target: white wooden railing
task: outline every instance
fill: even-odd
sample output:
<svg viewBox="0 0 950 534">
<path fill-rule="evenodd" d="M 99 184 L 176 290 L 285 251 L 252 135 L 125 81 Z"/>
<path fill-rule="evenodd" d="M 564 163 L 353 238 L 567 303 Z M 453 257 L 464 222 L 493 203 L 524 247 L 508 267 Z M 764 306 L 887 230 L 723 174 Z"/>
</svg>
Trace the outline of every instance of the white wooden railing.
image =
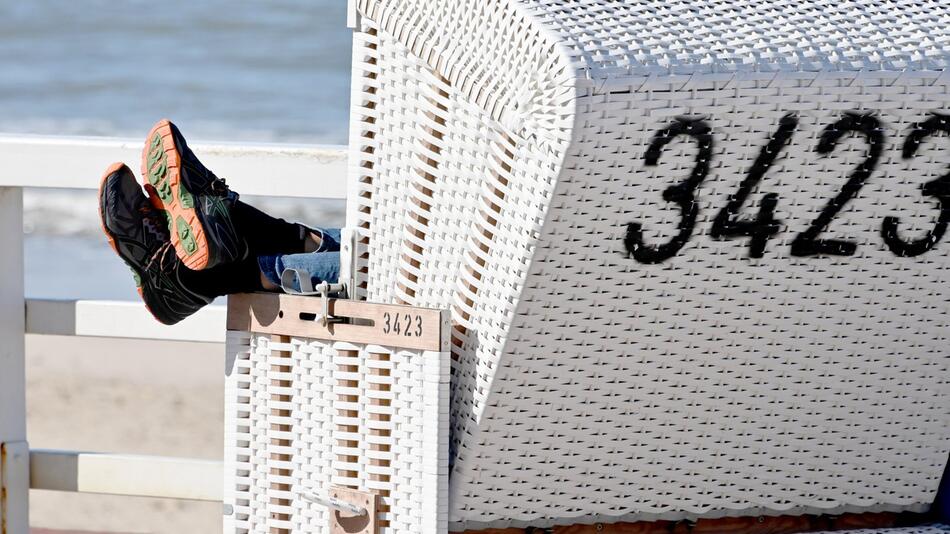
<svg viewBox="0 0 950 534">
<path fill-rule="evenodd" d="M 13 135 L 0 134 L 0 529 L 6 534 L 28 533 L 28 489 L 38 489 L 203 500 L 221 500 L 222 482 L 220 461 L 67 451 L 29 450 L 26 431 L 24 340 L 25 333 L 212 342 L 223 342 L 225 333 L 224 308 L 212 305 L 173 327 L 159 325 L 140 303 L 80 300 L 27 300 L 24 295 L 23 248 L 23 187 L 97 189 L 102 171 L 113 161 L 126 161 L 135 170 L 140 160 L 141 140 Z M 228 180 L 229 186 L 245 195 L 341 199 L 346 197 L 346 149 L 339 146 L 251 145 L 220 143 L 193 143 L 203 162 Z"/>
</svg>

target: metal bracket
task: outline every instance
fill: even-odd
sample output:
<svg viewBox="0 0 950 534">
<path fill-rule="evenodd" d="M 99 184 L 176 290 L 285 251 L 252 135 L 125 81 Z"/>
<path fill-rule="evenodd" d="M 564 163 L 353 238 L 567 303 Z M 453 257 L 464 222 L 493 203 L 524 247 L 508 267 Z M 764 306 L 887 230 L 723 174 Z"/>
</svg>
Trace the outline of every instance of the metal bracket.
<svg viewBox="0 0 950 534">
<path fill-rule="evenodd" d="M 338 297 L 346 295 L 346 286 L 342 284 L 330 284 L 325 281 L 315 287 L 311 286 L 310 274 L 303 270 L 297 269 L 285 269 L 281 274 L 281 285 L 284 292 L 290 294 L 307 296 L 320 295 L 322 303 L 322 315 L 316 317 L 325 328 L 330 324 L 343 322 L 343 319 L 336 318 L 331 315 L 329 309 L 329 300 L 330 296 Z M 294 280 L 298 284 L 299 290 L 292 289 Z"/>
<path fill-rule="evenodd" d="M 339 487 L 332 487 L 329 493 L 329 502 L 338 501 L 343 506 L 327 506 L 332 509 L 329 518 L 329 524 L 330 534 L 378 534 L 378 509 L 379 499 L 376 494 L 357 490 Z M 364 514 L 353 513 L 361 510 Z M 339 508 L 345 508 L 342 512 Z"/>
<path fill-rule="evenodd" d="M 341 284 L 330 284 L 323 282 L 315 288 L 321 299 L 321 307 L 322 311 L 321 322 L 325 328 L 330 324 L 341 323 L 345 321 L 345 319 L 332 316 L 329 309 L 329 297 L 331 292 L 337 295 L 345 295 L 345 287 Z"/>
<path fill-rule="evenodd" d="M 357 273 L 359 252 L 358 231 L 353 228 L 343 228 L 341 232 L 341 249 L 340 251 L 341 263 L 340 281 L 346 284 L 346 298 L 353 300 L 357 300 Z"/>
<path fill-rule="evenodd" d="M 285 293 L 304 296 L 319 295 L 322 302 L 322 315 L 316 318 L 325 328 L 330 324 L 345 322 L 345 319 L 333 317 L 329 311 L 329 298 L 356 300 L 356 263 L 358 251 L 356 230 L 344 228 L 342 232 L 340 258 L 346 258 L 349 263 L 341 262 L 340 283 L 331 284 L 324 281 L 316 286 L 312 286 L 309 273 L 300 269 L 285 269 L 281 274 L 281 288 Z M 295 281 L 299 290 L 292 288 Z"/>
</svg>

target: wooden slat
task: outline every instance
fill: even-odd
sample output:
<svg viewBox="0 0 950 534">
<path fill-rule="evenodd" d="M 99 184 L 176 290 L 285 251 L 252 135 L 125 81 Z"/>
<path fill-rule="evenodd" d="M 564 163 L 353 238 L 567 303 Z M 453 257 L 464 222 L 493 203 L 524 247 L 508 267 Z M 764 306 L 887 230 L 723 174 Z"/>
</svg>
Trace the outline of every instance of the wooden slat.
<svg viewBox="0 0 950 534">
<path fill-rule="evenodd" d="M 442 310 L 337 299 L 329 299 L 330 315 L 360 320 L 358 323 L 345 323 L 331 324 L 326 327 L 312 317 L 322 314 L 321 298 L 273 293 L 232 294 L 228 300 L 227 329 L 290 336 L 298 336 L 335 341 L 378 345 L 417 350 L 448 351 L 449 311 Z"/>
<path fill-rule="evenodd" d="M 167 498 L 188 500 L 222 502 L 222 462 L 198 459 L 55 450 L 34 449 L 29 452 L 29 487 L 33 489 L 72 492 Z"/>
<path fill-rule="evenodd" d="M 141 301 L 67 300 L 27 299 L 26 304 L 26 333 L 44 335 L 83 336 L 114 338 L 223 343 L 225 339 L 224 329 L 226 312 L 224 306 L 214 305 L 204 307 L 195 314 L 172 326 L 164 325 L 156 321 Z"/>
<path fill-rule="evenodd" d="M 458 361 L 461 357 L 461 349 L 468 335 L 468 328 L 461 323 L 468 323 L 471 318 L 466 308 L 456 304 L 455 309 L 461 320 L 453 325 L 454 333 L 454 339 L 452 343 L 452 359 Z M 506 193 L 492 186 L 490 194 L 483 195 L 481 203 L 482 206 L 488 205 L 496 208 L 494 214 L 486 212 L 483 208 L 479 210 L 479 216 L 493 228 L 496 226 L 499 208 L 496 203 L 504 201 Z M 499 163 L 506 174 L 511 172 L 511 166 L 517 146 L 516 141 L 510 136 L 504 133 L 502 147 L 505 159 Z M 469 264 L 465 268 L 476 282 L 470 282 L 462 279 L 468 293 L 474 298 L 479 293 L 482 274 Z M 508 178 L 497 171 L 492 169 L 491 176 L 496 182 L 504 187 L 508 186 Z M 473 250 L 469 249 L 466 253 L 471 261 L 480 266 L 484 263 Z M 486 243 L 491 243 L 495 239 L 493 230 L 483 229 L 482 232 Z M 478 245 L 482 250 L 484 255 L 488 256 L 490 251 L 485 244 Z M 466 296 L 465 302 L 468 307 L 473 306 L 474 302 Z"/>
<path fill-rule="evenodd" d="M 425 165 L 414 169 L 422 182 L 417 181 L 411 185 L 418 191 L 409 198 L 415 207 L 408 217 L 416 223 L 406 222 L 404 231 L 407 236 L 414 235 L 415 241 L 409 237 L 404 238 L 403 247 L 419 255 L 424 252 L 421 246 L 416 244 L 416 241 L 425 242 L 427 235 L 426 231 L 432 202 L 432 197 L 437 177 L 428 172 L 427 168 L 438 169 L 440 162 L 437 158 L 441 155 L 441 146 L 431 142 L 423 142 L 424 158 Z M 416 294 L 415 285 L 418 280 L 416 271 L 420 266 L 410 253 L 404 251 L 400 273 L 411 285 L 407 286 L 397 282 L 401 289 L 410 300 L 406 301 L 401 296 L 397 296 L 401 304 L 411 304 Z M 429 97 L 430 105 L 439 111 L 437 113 L 425 112 L 433 127 L 425 127 L 429 136 L 440 141 L 443 139 L 446 121 L 444 117 L 447 111 L 446 107 L 436 99 Z M 448 93 L 440 87 L 435 87 L 441 99 L 448 99 Z M 447 87 L 450 81 L 439 75 L 440 82 Z M 411 268 L 405 266 L 410 264 Z"/>
<path fill-rule="evenodd" d="M 340 417 L 336 422 L 336 430 L 341 438 L 350 435 L 359 433 L 358 425 L 349 425 L 349 421 L 360 420 L 359 404 L 359 394 L 350 394 L 355 391 L 360 391 L 359 374 L 359 364 L 353 365 L 353 361 L 358 361 L 359 352 L 355 350 L 339 350 L 338 355 L 340 359 L 336 361 L 337 372 L 342 376 L 335 381 L 337 386 L 335 395 L 340 404 L 337 410 Z M 359 458 L 348 453 L 359 448 L 359 440 L 339 439 L 336 444 L 340 449 L 336 455 L 337 463 L 348 468 L 336 470 L 336 476 L 343 479 L 350 479 L 344 489 L 359 490 L 357 483 L 359 476 L 359 472 L 348 469 L 354 464 L 358 464 Z M 356 410 L 343 408 L 355 406 Z M 357 378 L 353 381 L 350 377 Z"/>
<path fill-rule="evenodd" d="M 226 177 L 230 187 L 246 197 L 251 195 L 308 198 L 346 199 L 347 146 L 227 143 L 209 143 L 194 141 L 188 144 L 200 156 L 202 162 L 221 176 Z M 18 134 L 0 134 L 0 159 L 4 165 L 4 172 L 0 174 L 0 186 L 97 189 L 100 182 L 88 178 L 99 176 L 108 161 L 139 161 L 142 148 L 142 138 L 126 139 L 103 137 L 73 137 Z M 301 180 L 301 176 L 319 177 L 323 179 Z M 63 160 L 69 162 L 68 168 L 62 165 Z"/>
<path fill-rule="evenodd" d="M 387 488 L 391 482 L 391 462 L 388 458 L 392 451 L 392 423 L 391 419 L 392 409 L 392 401 L 384 396 L 378 397 L 371 396 L 368 416 L 376 422 L 371 428 L 375 429 L 381 439 L 381 443 L 370 443 L 368 448 L 380 456 L 376 459 L 370 459 L 370 465 L 382 469 L 376 473 L 369 473 L 369 479 Z M 383 489 L 372 492 L 378 495 L 379 505 L 378 510 L 381 515 L 388 518 L 391 511 L 388 504 L 391 493 L 389 489 Z M 391 384 L 370 379 L 366 388 L 371 392 L 383 392 L 387 394 L 391 392 Z M 385 362 L 390 360 L 390 355 L 386 353 L 379 353 L 370 351 L 367 356 L 370 361 L 379 362 Z M 376 377 L 390 375 L 389 369 L 383 366 L 370 368 L 368 372 Z M 377 526 L 382 529 L 388 529 L 390 525 L 389 519 L 380 519 Z"/>
<path fill-rule="evenodd" d="M 293 445 L 292 440 L 274 436 L 269 442 L 277 449 L 290 449 Z M 292 366 L 275 364 L 270 365 L 272 372 L 276 375 L 290 375 L 293 371 Z M 279 420 L 292 417 L 292 410 L 272 408 L 269 414 Z M 283 380 L 271 379 L 271 386 L 277 387 L 287 391 L 292 391 L 293 384 L 291 380 Z M 272 467 L 268 473 L 275 477 L 293 477 L 293 473 L 287 469 Z M 281 507 L 292 508 L 293 504 L 291 499 L 275 497 L 271 497 L 270 502 L 275 505 Z M 271 423 L 270 429 L 281 434 L 292 433 L 293 428 L 289 425 Z M 277 462 L 292 463 L 293 459 L 291 454 L 271 453 L 271 459 Z M 291 486 L 271 480 L 270 489 L 276 492 L 291 492 Z M 280 523 L 290 522 L 292 518 L 290 513 L 272 513 L 270 519 Z M 288 395 L 273 393 L 270 399 L 276 403 L 291 403 L 293 399 Z M 290 529 L 274 526 L 270 526 L 269 534 L 290 534 Z M 279 335 L 273 335 L 271 341 L 275 343 L 289 343 L 289 338 Z M 290 358 L 291 352 L 274 350 L 272 354 L 277 358 Z"/>
<path fill-rule="evenodd" d="M 770 516 L 704 519 L 700 519 L 694 522 L 684 521 L 628 522 L 557 526 L 541 530 L 553 534 L 790 534 L 825 531 L 889 528 L 923 523 L 927 519 L 923 514 L 901 513 L 851 513 L 833 516 L 818 516 L 812 515 L 790 516 Z M 468 530 L 461 534 L 520 534 L 537 533 L 539 529 L 523 528 Z"/>
</svg>

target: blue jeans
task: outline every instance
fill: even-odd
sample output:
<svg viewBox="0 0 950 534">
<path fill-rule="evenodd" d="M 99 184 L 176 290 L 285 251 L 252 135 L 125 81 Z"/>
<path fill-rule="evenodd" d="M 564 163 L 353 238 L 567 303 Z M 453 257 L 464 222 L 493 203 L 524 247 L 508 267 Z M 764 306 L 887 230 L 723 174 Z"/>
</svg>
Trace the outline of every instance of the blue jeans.
<svg viewBox="0 0 950 534">
<path fill-rule="evenodd" d="M 322 234 L 321 244 L 317 251 L 309 253 L 304 253 L 269 255 L 258 256 L 258 263 L 263 274 L 270 282 L 277 286 L 281 286 L 281 275 L 285 269 L 297 269 L 309 273 L 313 285 L 315 286 L 322 282 L 337 283 L 339 279 L 340 269 L 340 230 L 336 228 L 310 228 L 315 232 Z M 299 291 L 296 280 L 294 289 Z"/>
</svg>

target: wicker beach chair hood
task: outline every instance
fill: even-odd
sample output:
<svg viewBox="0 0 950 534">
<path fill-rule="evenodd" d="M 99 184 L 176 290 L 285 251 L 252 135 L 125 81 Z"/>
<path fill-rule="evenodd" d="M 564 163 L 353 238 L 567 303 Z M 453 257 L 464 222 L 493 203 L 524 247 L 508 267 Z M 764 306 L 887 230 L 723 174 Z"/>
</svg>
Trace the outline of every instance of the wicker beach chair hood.
<svg viewBox="0 0 950 534">
<path fill-rule="evenodd" d="M 358 0 L 354 61 L 348 226 L 359 230 L 360 298 L 453 310 L 452 459 L 449 521 L 453 530 L 480 527 L 747 515 L 926 509 L 932 501 L 950 451 L 950 206 L 950 5 L 940 0 L 669 1 Z"/>
</svg>

